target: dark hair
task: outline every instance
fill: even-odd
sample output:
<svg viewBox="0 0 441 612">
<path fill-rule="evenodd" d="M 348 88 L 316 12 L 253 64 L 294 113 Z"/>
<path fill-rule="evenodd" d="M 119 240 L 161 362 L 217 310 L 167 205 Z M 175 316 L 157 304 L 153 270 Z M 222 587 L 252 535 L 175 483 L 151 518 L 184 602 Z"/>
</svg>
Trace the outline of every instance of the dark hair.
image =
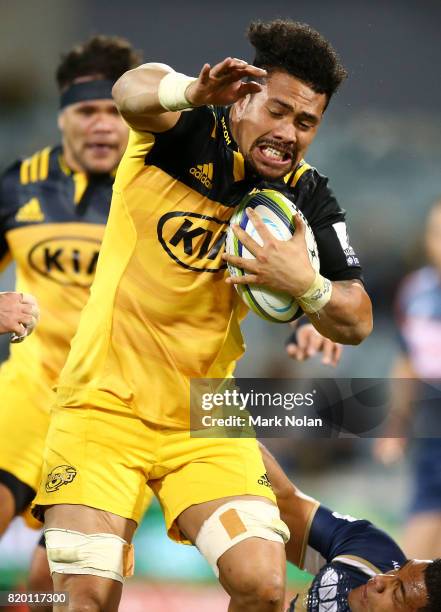
<svg viewBox="0 0 441 612">
<path fill-rule="evenodd" d="M 61 62 L 56 72 L 56 79 L 60 90 L 64 89 L 80 77 L 97 75 L 114 82 L 125 72 L 141 63 L 141 56 L 139 52 L 134 50 L 129 42 L 122 37 L 98 35 L 81 44 L 76 46 L 66 54 L 62 56 Z"/>
<path fill-rule="evenodd" d="M 421 612 L 439 612 L 441 609 L 441 558 L 436 559 L 428 565 L 424 572 L 425 582 L 428 598 L 428 603 L 425 607 L 421 609 Z"/>
<path fill-rule="evenodd" d="M 253 63 L 258 67 L 264 68 L 270 72 L 278 69 L 284 71 L 306 83 L 317 93 L 322 93 L 326 94 L 328 102 L 347 75 L 336 52 L 328 41 L 318 32 L 306 24 L 289 20 L 278 19 L 270 22 L 252 22 L 247 31 L 247 36 L 251 44 L 255 47 L 256 55 Z"/>
</svg>

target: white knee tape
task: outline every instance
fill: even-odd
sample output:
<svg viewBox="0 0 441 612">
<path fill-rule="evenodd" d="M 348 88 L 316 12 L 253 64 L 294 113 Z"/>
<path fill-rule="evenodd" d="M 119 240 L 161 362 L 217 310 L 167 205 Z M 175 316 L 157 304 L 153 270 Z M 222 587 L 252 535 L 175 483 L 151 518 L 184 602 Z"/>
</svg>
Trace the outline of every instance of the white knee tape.
<svg viewBox="0 0 441 612">
<path fill-rule="evenodd" d="M 50 528 L 45 530 L 45 537 L 48 560 L 51 574 L 55 572 L 65 574 L 90 574 L 123 582 L 123 578 L 133 574 L 133 546 L 128 544 L 125 540 L 115 535 L 106 533 L 98 533 L 89 535 L 74 531 Z"/>
<path fill-rule="evenodd" d="M 285 544 L 289 539 L 289 529 L 281 519 L 277 506 L 257 500 L 246 500 L 240 499 L 225 504 L 218 508 L 203 524 L 196 539 L 196 546 L 211 566 L 215 574 L 219 576 L 217 562 L 220 556 L 236 544 L 248 538 L 256 537 Z"/>
</svg>

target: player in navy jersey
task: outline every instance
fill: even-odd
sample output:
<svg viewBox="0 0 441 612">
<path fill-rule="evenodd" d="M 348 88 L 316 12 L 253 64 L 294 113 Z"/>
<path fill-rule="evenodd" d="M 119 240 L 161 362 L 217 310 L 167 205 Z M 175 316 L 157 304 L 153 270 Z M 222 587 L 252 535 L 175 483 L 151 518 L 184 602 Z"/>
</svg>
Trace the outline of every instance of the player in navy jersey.
<svg viewBox="0 0 441 612">
<path fill-rule="evenodd" d="M 403 552 L 392 538 L 366 520 L 360 520 L 334 512 L 322 505 L 316 500 L 303 494 L 288 478 L 276 461 L 265 448 L 261 446 L 266 469 L 276 496 L 282 519 L 290 528 L 291 538 L 286 545 L 287 560 L 312 574 L 314 578 L 306 598 L 297 597 L 291 604 L 290 612 L 305 610 L 311 612 L 437 612 L 441 609 L 441 559 L 430 561 L 407 560 Z"/>
<path fill-rule="evenodd" d="M 396 437 L 379 439 L 375 444 L 376 456 L 385 463 L 402 459 L 408 444 L 408 437 L 413 436 L 414 440 L 409 449 L 412 467 L 412 497 L 410 502 L 409 517 L 403 540 L 404 551 L 410 556 L 432 557 L 441 555 L 441 396 L 438 382 L 441 377 L 441 199 L 433 204 L 428 216 L 425 234 L 425 242 L 428 264 L 407 276 L 402 283 L 397 296 L 396 307 L 401 352 L 395 363 L 391 374 L 392 378 L 403 378 L 408 379 L 401 385 L 396 383 L 390 432 Z"/>
</svg>

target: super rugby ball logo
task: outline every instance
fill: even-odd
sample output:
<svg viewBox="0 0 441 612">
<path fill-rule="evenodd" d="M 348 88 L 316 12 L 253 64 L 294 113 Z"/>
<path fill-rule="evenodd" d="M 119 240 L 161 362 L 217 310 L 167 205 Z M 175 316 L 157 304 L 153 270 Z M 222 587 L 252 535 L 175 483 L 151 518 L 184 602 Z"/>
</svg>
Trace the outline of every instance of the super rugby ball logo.
<svg viewBox="0 0 441 612">
<path fill-rule="evenodd" d="M 201 214 L 185 212 L 171 212 L 162 216 L 158 223 L 157 232 L 160 243 L 169 256 L 182 267 L 197 272 L 217 272 L 227 267 L 222 260 L 221 255 L 226 238 L 226 230 L 228 222 Z"/>
<path fill-rule="evenodd" d="M 48 475 L 45 488 L 48 493 L 56 491 L 62 486 L 71 483 L 74 479 L 77 473 L 76 469 L 74 467 L 67 465 L 61 465 L 53 469 Z"/>
<path fill-rule="evenodd" d="M 91 238 L 71 236 L 62 236 L 60 237 L 48 238 L 34 245 L 28 256 L 29 265 L 37 272 L 48 279 L 59 284 L 69 286 L 77 286 L 89 288 L 93 280 L 101 244 L 99 240 Z"/>
</svg>

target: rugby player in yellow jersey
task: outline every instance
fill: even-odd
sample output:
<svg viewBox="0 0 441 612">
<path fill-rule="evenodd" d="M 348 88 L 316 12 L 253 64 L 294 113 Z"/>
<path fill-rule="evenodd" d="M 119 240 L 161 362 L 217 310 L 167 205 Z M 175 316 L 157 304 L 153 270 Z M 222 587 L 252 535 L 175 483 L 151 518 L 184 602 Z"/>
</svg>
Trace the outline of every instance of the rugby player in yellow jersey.
<svg viewBox="0 0 441 612">
<path fill-rule="evenodd" d="M 97 36 L 74 48 L 64 56 L 57 70 L 57 80 L 61 96 L 61 106 L 58 120 L 62 138 L 62 146 L 49 147 L 27 159 L 14 163 L 0 179 L 0 268 L 13 259 L 17 267 L 17 290 L 38 295 L 43 319 L 33 335 L 22 344 L 12 346 L 10 358 L 0 370 L 0 536 L 14 517 L 23 512 L 31 502 L 39 482 L 42 454 L 53 396 L 52 388 L 64 362 L 93 278 L 101 240 L 109 210 L 114 173 L 127 144 L 128 129 L 118 112 L 111 96 L 111 88 L 116 79 L 127 70 L 139 64 L 140 58 L 127 41 L 116 37 Z M 0 331 L 11 330 L 20 336 L 32 320 L 32 304 L 27 296 L 22 301 L 21 294 L 0 294 Z M 8 302 L 11 309 L 9 316 L 18 318 L 18 326 L 1 315 Z"/>
<path fill-rule="evenodd" d="M 359 262 L 347 240 L 344 215 L 321 175 L 301 159 L 315 135 L 326 106 L 345 74 L 331 45 L 319 34 L 303 24 L 278 21 L 250 26 L 249 37 L 257 52 L 255 65 L 229 58 L 212 67 L 205 63 L 197 80 L 177 74 L 163 64 L 147 64 L 124 75 L 114 87 L 114 99 L 131 128 L 128 147 L 117 172 L 111 209 L 93 287 L 58 385 L 57 399 L 46 441 L 43 473 L 33 512 L 44 519 L 48 557 L 56 589 L 70 592 L 69 610 L 117 610 L 124 576 L 131 573 L 131 540 L 142 513 L 145 482 L 149 483 L 163 507 L 168 533 L 175 540 L 195 544 L 211 565 L 231 598 L 229 611 L 280 612 L 284 604 L 286 526 L 281 522 L 273 493 L 260 476 L 266 471 L 255 439 L 192 439 L 189 432 L 190 378 L 228 378 L 244 349 L 239 326 L 245 308 L 227 279 L 222 254 L 226 226 L 236 205 L 248 191 L 266 181 L 295 199 L 316 232 L 322 274 L 315 276 L 309 262 L 301 222 L 293 239 L 285 243 L 266 239 L 251 273 L 273 287 L 287 290 L 300 299 L 317 329 L 337 342 L 358 343 L 372 331 L 371 304 L 362 284 Z"/>
</svg>

